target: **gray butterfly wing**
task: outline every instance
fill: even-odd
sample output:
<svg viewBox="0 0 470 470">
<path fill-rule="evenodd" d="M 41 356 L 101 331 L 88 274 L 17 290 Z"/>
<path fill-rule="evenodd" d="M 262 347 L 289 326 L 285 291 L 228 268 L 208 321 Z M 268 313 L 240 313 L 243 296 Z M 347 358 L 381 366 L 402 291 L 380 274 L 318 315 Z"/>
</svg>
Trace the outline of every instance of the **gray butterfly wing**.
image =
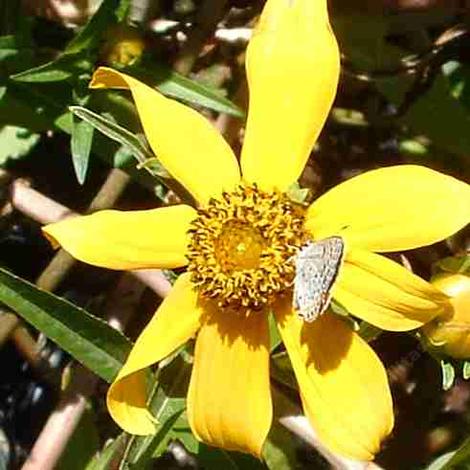
<svg viewBox="0 0 470 470">
<path fill-rule="evenodd" d="M 295 266 L 296 272 L 294 281 L 293 306 L 300 318 L 308 322 L 312 322 L 327 309 L 331 299 L 330 291 L 335 281 L 342 263 L 344 252 L 344 243 L 341 237 L 334 236 L 318 241 L 309 241 L 300 249 L 295 259 Z"/>
</svg>

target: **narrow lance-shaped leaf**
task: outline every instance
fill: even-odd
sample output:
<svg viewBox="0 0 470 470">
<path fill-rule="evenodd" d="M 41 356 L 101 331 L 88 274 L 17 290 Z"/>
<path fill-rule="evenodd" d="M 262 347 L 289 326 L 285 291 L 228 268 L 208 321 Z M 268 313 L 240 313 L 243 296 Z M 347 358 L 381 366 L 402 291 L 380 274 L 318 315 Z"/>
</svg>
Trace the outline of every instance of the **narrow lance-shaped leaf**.
<svg viewBox="0 0 470 470">
<path fill-rule="evenodd" d="M 81 106 L 70 106 L 69 109 L 74 115 L 86 122 L 111 139 L 126 146 L 133 154 L 139 163 L 143 164 L 155 158 L 151 152 L 147 150 L 143 144 L 136 135 L 109 119 Z"/>
<path fill-rule="evenodd" d="M 73 121 L 71 141 L 71 151 L 74 170 L 78 181 L 80 185 L 83 185 L 85 181 L 88 168 L 93 139 L 94 127 L 88 122 L 75 118 Z"/>
<path fill-rule="evenodd" d="M 161 64 L 146 64 L 145 70 L 141 67 L 133 66 L 124 71 L 150 84 L 152 84 L 162 93 L 168 96 L 182 100 L 188 103 L 194 104 L 238 117 L 243 117 L 244 113 L 241 109 L 214 89 L 204 85 L 184 76 Z"/>
<path fill-rule="evenodd" d="M 10 79 L 21 82 L 34 83 L 60 82 L 68 79 L 78 72 L 90 72 L 91 68 L 91 64 L 85 57 L 85 53 L 80 53 L 76 54 L 62 55 L 56 59 L 20 72 L 10 76 Z"/>
<path fill-rule="evenodd" d="M 10 308 L 66 351 L 71 354 L 74 358 L 106 381 L 111 382 L 122 366 L 131 348 L 130 341 L 103 321 L 93 316 L 84 310 L 61 298 L 40 289 L 5 270 L 0 268 L 0 301 Z"/>
<path fill-rule="evenodd" d="M 457 450 L 450 459 L 445 462 L 443 466 L 440 467 L 439 470 L 449 470 L 464 469 L 469 468 L 470 462 L 470 438 L 467 438 L 463 443 Z"/>
<path fill-rule="evenodd" d="M 180 439 L 189 451 L 197 451 L 197 442 L 190 432 L 188 423 L 184 414 L 186 401 L 185 396 L 191 368 L 190 364 L 184 360 L 183 354 L 179 353 L 170 362 L 159 369 L 158 376 L 158 383 L 155 382 L 153 395 L 150 401 L 150 407 L 153 415 L 159 424 L 155 434 L 150 436 L 135 437 L 131 443 L 126 454 L 125 462 L 128 468 L 137 470 L 145 467 L 151 458 L 158 456 L 165 450 L 170 439 Z"/>
<path fill-rule="evenodd" d="M 128 435 L 124 433 L 122 433 L 111 443 L 106 446 L 103 450 L 88 463 L 85 470 L 107 470 L 114 467 L 119 460 L 124 451 L 124 449 Z"/>
<path fill-rule="evenodd" d="M 128 3 L 128 0 L 104 0 L 96 12 L 80 32 L 70 41 L 63 54 L 74 54 L 90 48 L 94 46 L 99 41 L 107 27 L 116 21 L 116 11 L 120 6 L 121 3 Z"/>
</svg>

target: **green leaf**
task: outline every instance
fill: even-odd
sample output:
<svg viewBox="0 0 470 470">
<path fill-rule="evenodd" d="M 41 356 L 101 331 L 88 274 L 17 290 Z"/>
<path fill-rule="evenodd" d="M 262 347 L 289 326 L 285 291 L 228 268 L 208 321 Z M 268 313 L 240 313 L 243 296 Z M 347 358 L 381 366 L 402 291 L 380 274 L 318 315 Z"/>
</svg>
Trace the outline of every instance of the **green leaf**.
<svg viewBox="0 0 470 470">
<path fill-rule="evenodd" d="M 265 470 L 266 468 L 261 461 L 250 455 L 237 452 L 229 451 L 222 449 L 211 447 L 202 443 L 199 445 L 198 458 L 198 462 L 202 468 L 216 470 L 220 469 L 233 470 Z M 278 467 L 280 469 L 286 467 Z"/>
<path fill-rule="evenodd" d="M 155 159 L 154 155 L 145 147 L 140 139 L 134 134 L 111 120 L 83 107 L 77 106 L 70 106 L 69 108 L 72 113 L 76 116 L 88 123 L 102 133 L 113 140 L 122 144 L 128 148 L 139 162 L 142 164 Z"/>
<path fill-rule="evenodd" d="M 464 361 L 462 373 L 463 378 L 467 381 L 470 377 L 470 362 L 468 361 Z"/>
<path fill-rule="evenodd" d="M 379 328 L 364 321 L 361 321 L 360 324 L 358 331 L 357 329 L 357 333 L 363 339 L 368 342 L 370 342 L 374 340 L 379 336 L 382 334 L 382 330 Z"/>
<path fill-rule="evenodd" d="M 298 387 L 296 378 L 294 373 L 292 367 L 288 354 L 284 352 L 272 355 L 271 362 L 271 369 L 270 371 L 272 378 L 281 384 L 297 392 Z"/>
<path fill-rule="evenodd" d="M 271 313 L 268 318 L 269 318 L 269 324 L 270 346 L 270 351 L 272 352 L 281 344 L 282 340 L 273 314 Z"/>
<path fill-rule="evenodd" d="M 94 128 L 90 123 L 76 118 L 73 122 L 71 141 L 71 152 L 74 169 L 77 179 L 80 185 L 84 184 L 88 168 L 89 160 L 92 147 Z"/>
<path fill-rule="evenodd" d="M 468 131 L 470 124 L 470 114 L 460 102 L 453 97 L 446 77 L 441 72 L 435 79 L 429 89 L 414 101 L 400 121 L 416 133 L 423 134 L 431 140 L 436 147 L 454 153 L 465 156 L 470 153 L 470 135 Z M 379 80 L 376 82 L 379 89 L 391 102 L 398 106 L 401 104 L 404 94 L 409 90 L 411 83 L 409 77 L 402 76 Z M 443 125 L 444 121 L 453 125 Z"/>
<path fill-rule="evenodd" d="M 296 441 L 288 430 L 279 424 L 278 420 L 274 420 L 267 439 L 263 447 L 263 458 L 267 466 L 270 470 L 289 469 L 293 469 L 297 467 L 298 463 L 296 455 L 297 451 L 296 445 Z"/>
<path fill-rule="evenodd" d="M 84 58 L 83 54 L 75 54 L 73 55 L 61 55 L 58 58 L 46 63 L 23 71 L 10 76 L 10 79 L 17 81 L 31 83 L 37 83 L 58 82 L 66 80 L 78 73 L 87 72 L 91 72 L 92 64 Z"/>
<path fill-rule="evenodd" d="M 120 3 L 126 3 L 119 0 L 104 0 L 97 11 L 80 32 L 70 41 L 63 54 L 75 54 L 96 46 L 103 34 L 110 25 L 116 22 L 116 10 L 120 7 Z"/>
<path fill-rule="evenodd" d="M 27 129 L 20 127 L 8 125 L 0 126 L 0 165 L 5 164 L 10 159 L 17 159 L 27 155 L 38 142 L 41 135 L 31 132 Z"/>
<path fill-rule="evenodd" d="M 448 390 L 453 386 L 455 378 L 455 372 L 454 368 L 452 364 L 443 360 L 440 361 L 440 362 L 442 374 L 442 386 L 443 390 Z"/>
<path fill-rule="evenodd" d="M 287 194 L 290 199 L 295 202 L 299 204 L 306 204 L 311 192 L 310 188 L 302 188 L 297 181 L 291 184 L 287 190 Z"/>
<path fill-rule="evenodd" d="M 179 99 L 188 103 L 208 108 L 237 117 L 243 117 L 244 113 L 241 109 L 229 100 L 221 95 L 215 89 L 208 87 L 175 72 L 168 67 L 160 64 L 146 64 L 145 70 L 143 67 L 133 66 L 126 69 L 126 72 L 155 87 L 162 93 L 168 96 Z"/>
<path fill-rule="evenodd" d="M 442 470 L 444 469 L 446 464 L 448 463 L 455 453 L 455 451 L 452 451 L 439 456 L 438 458 L 433 461 L 430 465 L 426 466 L 425 470 Z"/>
<path fill-rule="evenodd" d="M 92 459 L 86 467 L 85 470 L 108 470 L 112 468 L 117 468 L 117 463 L 120 459 L 124 451 L 124 449 L 128 436 L 126 433 L 122 433 L 112 442 L 104 447 L 102 451 Z"/>
<path fill-rule="evenodd" d="M 0 300 L 24 319 L 70 354 L 83 365 L 108 382 L 112 381 L 122 366 L 131 348 L 131 343 L 120 333 L 109 326 L 102 320 L 93 316 L 84 310 L 63 299 L 52 294 L 41 290 L 32 284 L 0 268 Z"/>
<path fill-rule="evenodd" d="M 4 428 L 0 428 L 0 470 L 9 470 L 11 467 L 10 462 L 11 464 L 11 446 L 8 438 L 3 429 Z"/>
<path fill-rule="evenodd" d="M 465 470 L 470 468 L 470 438 L 467 438 L 459 448 L 458 448 L 450 459 L 445 459 L 442 467 L 436 467 L 436 470 L 459 470 L 457 469 Z"/>
<path fill-rule="evenodd" d="M 456 274 L 470 274 L 470 256 L 466 255 L 462 255 L 464 256 L 447 257 L 440 260 L 434 264 L 433 269 L 434 273 L 441 271 Z"/>
<path fill-rule="evenodd" d="M 0 61 L 7 59 L 17 54 L 18 54 L 18 50 L 15 36 L 0 36 Z"/>
<path fill-rule="evenodd" d="M 179 439 L 187 449 L 193 452 L 197 450 L 198 445 L 189 428 L 185 414 L 186 394 L 191 368 L 191 364 L 185 360 L 181 353 L 174 356 L 168 364 L 159 369 L 158 380 L 154 386 L 155 390 L 150 405 L 153 416 L 158 420 L 159 425 L 154 435 L 134 438 L 129 447 L 124 467 L 137 470 L 145 468 L 151 458 L 159 456 L 166 448 L 168 443 L 171 439 Z"/>
</svg>

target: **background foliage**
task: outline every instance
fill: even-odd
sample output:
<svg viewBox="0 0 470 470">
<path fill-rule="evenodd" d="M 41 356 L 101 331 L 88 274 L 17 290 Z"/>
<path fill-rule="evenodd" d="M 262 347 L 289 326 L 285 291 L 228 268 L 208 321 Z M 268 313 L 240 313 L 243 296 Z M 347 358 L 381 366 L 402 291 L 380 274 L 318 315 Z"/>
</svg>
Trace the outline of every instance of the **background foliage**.
<svg viewBox="0 0 470 470">
<path fill-rule="evenodd" d="M 111 65 L 132 74 L 166 94 L 193 106 L 221 126 L 233 147 L 239 147 L 247 97 L 243 65 L 246 37 L 263 5 L 261 0 L 191 0 L 72 2 L 75 8 L 67 9 L 62 2 L 0 0 L 0 192 L 2 197 L 0 295 L 0 354 L 4 372 L 0 388 L 0 468 L 20 468 L 52 409 L 83 398 L 81 418 L 56 467 L 71 470 L 178 468 L 285 469 L 328 468 L 327 460 L 276 421 L 266 445 L 263 463 L 245 455 L 210 448 L 197 442 L 188 429 L 184 401 L 191 361 L 191 344 L 157 367 L 151 406 L 161 425 L 155 437 L 141 438 L 121 434 L 104 411 L 105 386 L 117 373 L 139 331 L 153 313 L 160 299 L 154 292 L 122 274 L 75 264 L 61 252 L 54 259 L 52 250 L 40 234 L 41 208 L 18 207 L 9 192 L 13 184 L 31 185 L 41 193 L 77 212 L 86 212 L 94 195 L 118 174 L 121 188 L 104 201 L 95 198 L 91 209 L 115 204 L 124 209 L 147 208 L 176 201 L 179 188 L 150 152 L 129 95 L 114 91 L 91 93 L 86 86 L 97 65 Z M 465 1 L 334 0 L 330 4 L 332 24 L 342 51 L 342 77 L 336 102 L 316 149 L 300 181 L 316 195 L 354 174 L 380 166 L 406 162 L 423 164 L 470 181 L 470 122 L 469 7 Z M 363 323 L 358 331 L 372 344 L 388 368 L 396 408 L 397 427 L 376 461 L 386 469 L 433 469 L 470 468 L 470 365 L 428 352 L 415 335 L 382 333 Z M 470 274 L 468 229 L 443 243 L 407 253 L 401 259 L 426 279 L 443 272 Z M 294 377 L 273 325 L 272 376 L 276 416 L 299 414 L 299 404 Z M 125 289 L 129 289 L 128 303 L 118 308 L 126 336 L 112 328 L 109 313 Z M 173 280 L 176 273 L 166 272 L 167 279 Z"/>
</svg>

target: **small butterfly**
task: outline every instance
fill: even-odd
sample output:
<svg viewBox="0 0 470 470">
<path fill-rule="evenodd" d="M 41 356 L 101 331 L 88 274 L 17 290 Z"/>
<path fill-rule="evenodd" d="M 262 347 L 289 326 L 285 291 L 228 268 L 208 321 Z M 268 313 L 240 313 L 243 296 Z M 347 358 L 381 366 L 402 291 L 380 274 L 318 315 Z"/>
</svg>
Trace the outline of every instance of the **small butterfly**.
<svg viewBox="0 0 470 470">
<path fill-rule="evenodd" d="M 300 248 L 295 258 L 295 266 L 296 272 L 294 281 L 293 306 L 300 318 L 307 322 L 311 322 L 323 314 L 329 305 L 331 297 L 330 291 L 336 279 L 344 258 L 344 243 L 342 237 L 334 236 L 318 241 L 309 241 Z"/>
</svg>

